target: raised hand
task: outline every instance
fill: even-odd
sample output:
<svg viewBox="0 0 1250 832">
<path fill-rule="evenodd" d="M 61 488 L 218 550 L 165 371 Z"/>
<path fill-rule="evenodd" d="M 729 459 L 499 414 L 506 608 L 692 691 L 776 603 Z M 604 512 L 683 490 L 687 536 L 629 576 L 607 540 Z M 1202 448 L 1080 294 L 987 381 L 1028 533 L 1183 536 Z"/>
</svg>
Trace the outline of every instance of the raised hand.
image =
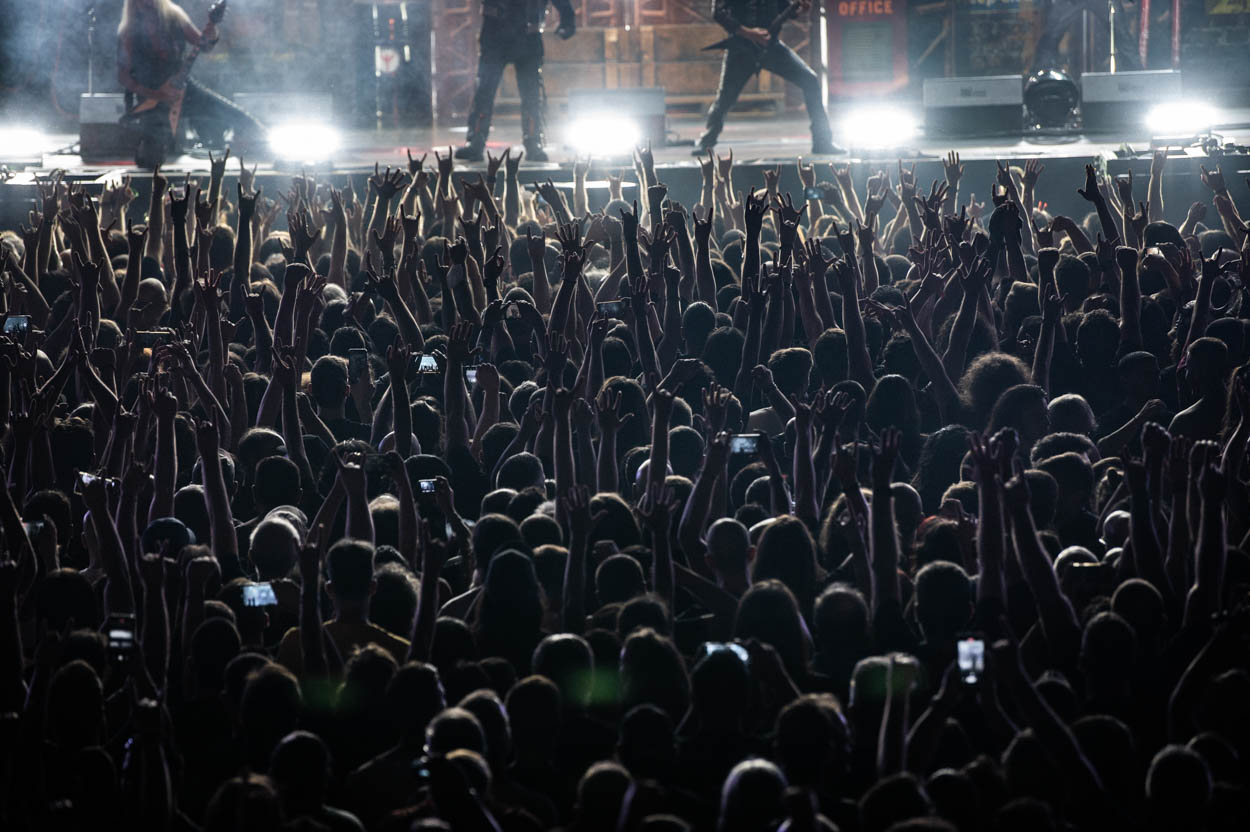
<svg viewBox="0 0 1250 832">
<path fill-rule="evenodd" d="M 615 432 L 634 418 L 633 412 L 621 414 L 622 391 L 614 391 L 609 388 L 601 391 L 595 402 L 595 415 L 601 432 Z"/>
<path fill-rule="evenodd" d="M 403 170 L 396 168 L 393 172 L 388 165 L 384 173 L 379 172 L 379 166 L 375 162 L 375 174 L 368 179 L 370 189 L 374 191 L 382 201 L 389 201 L 408 184 L 408 176 Z"/>
<path fill-rule="evenodd" d="M 415 177 L 423 171 L 424 164 L 429 154 L 424 152 L 419 159 L 414 157 L 410 148 L 405 148 L 408 162 L 408 171 L 410 176 Z"/>
<path fill-rule="evenodd" d="M 620 215 L 623 239 L 627 241 L 637 240 L 639 224 L 639 214 L 637 201 L 635 199 L 632 210 L 624 207 L 620 208 Z"/>
<path fill-rule="evenodd" d="M 763 218 L 768 208 L 768 197 L 766 193 L 761 195 L 757 200 L 753 187 L 746 197 L 744 211 L 745 221 L 748 235 L 754 234 L 758 235 L 762 227 Z"/>
<path fill-rule="evenodd" d="M 1092 203 L 1098 203 L 1102 198 L 1098 185 L 1097 171 L 1092 164 L 1085 165 L 1085 184 L 1083 188 L 1078 189 L 1077 193 L 1085 200 Z"/>
<path fill-rule="evenodd" d="M 964 167 L 961 163 L 960 157 L 957 152 L 952 150 L 947 155 L 943 163 L 944 174 L 946 182 L 953 188 L 960 180 L 964 171 Z"/>
<path fill-rule="evenodd" d="M 873 449 L 873 459 L 872 472 L 874 483 L 877 487 L 889 487 L 895 465 L 901 446 L 902 432 L 893 426 L 882 431 L 879 445 Z"/>
<path fill-rule="evenodd" d="M 569 223 L 569 224 L 557 227 L 557 239 L 563 252 L 567 255 L 571 254 L 584 257 L 585 249 L 581 239 L 581 231 L 579 223 Z"/>
<path fill-rule="evenodd" d="M 366 490 L 365 455 L 360 452 L 354 452 L 346 453 L 336 452 L 334 456 L 336 462 L 339 478 L 347 490 L 362 493 Z"/>
<path fill-rule="evenodd" d="M 672 488 L 656 482 L 651 482 L 647 487 L 635 511 L 646 527 L 654 534 L 661 534 L 665 535 L 669 533 L 671 517 L 679 504 Z"/>
<path fill-rule="evenodd" d="M 453 326 L 448 338 L 447 347 L 447 353 L 449 360 L 461 364 L 469 363 L 480 352 L 480 348 L 473 348 L 473 324 L 469 322 L 459 322 Z"/>
<path fill-rule="evenodd" d="M 209 464 L 210 460 L 217 461 L 220 444 L 219 430 L 212 420 L 203 420 L 196 423 L 195 437 L 196 445 L 204 464 Z"/>
<path fill-rule="evenodd" d="M 411 352 L 407 345 L 398 340 L 387 347 L 387 364 L 389 376 L 392 384 L 405 384 L 411 360 Z"/>
<path fill-rule="evenodd" d="M 527 252 L 533 264 L 544 262 L 546 253 L 546 237 L 545 232 L 541 232 L 537 238 L 533 236 L 532 229 L 527 228 L 526 232 L 527 248 Z"/>
<path fill-rule="evenodd" d="M 1030 159 L 1026 161 L 1023 179 L 1023 185 L 1026 190 L 1033 190 L 1045 169 L 1038 159 Z"/>
<path fill-rule="evenodd" d="M 1212 171 L 1207 170 L 1205 165 L 1200 165 L 1200 179 L 1203 185 L 1210 189 L 1215 195 L 1228 195 L 1228 190 L 1222 170 L 1222 166 L 1217 165 L 1216 170 Z"/>
<path fill-rule="evenodd" d="M 544 360 L 544 366 L 547 372 L 548 384 L 557 382 L 562 375 L 566 366 L 569 346 L 566 337 L 561 333 L 554 331 L 548 334 L 547 353 Z"/>
</svg>

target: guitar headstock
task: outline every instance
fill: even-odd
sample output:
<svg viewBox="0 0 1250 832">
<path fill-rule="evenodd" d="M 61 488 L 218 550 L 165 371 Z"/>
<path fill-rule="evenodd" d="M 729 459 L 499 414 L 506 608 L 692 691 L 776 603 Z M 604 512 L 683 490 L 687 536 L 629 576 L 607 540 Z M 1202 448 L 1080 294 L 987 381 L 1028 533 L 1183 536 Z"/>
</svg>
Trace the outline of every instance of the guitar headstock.
<svg viewBox="0 0 1250 832">
<path fill-rule="evenodd" d="M 208 15 L 209 21 L 213 24 L 219 24 L 223 19 L 226 12 L 227 0 L 217 0 L 210 8 Z"/>
</svg>

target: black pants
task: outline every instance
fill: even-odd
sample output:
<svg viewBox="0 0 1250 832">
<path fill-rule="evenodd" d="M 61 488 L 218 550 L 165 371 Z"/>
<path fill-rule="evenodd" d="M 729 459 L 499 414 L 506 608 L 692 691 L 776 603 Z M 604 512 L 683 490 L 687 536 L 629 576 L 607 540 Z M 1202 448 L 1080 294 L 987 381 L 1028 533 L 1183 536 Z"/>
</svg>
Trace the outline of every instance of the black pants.
<svg viewBox="0 0 1250 832">
<path fill-rule="evenodd" d="M 819 77 L 792 49 L 779 42 L 774 42 L 768 48 L 761 63 L 755 51 L 745 46 L 733 45 L 724 54 L 717 96 L 708 114 L 707 127 L 699 143 L 704 146 L 714 145 L 724 125 L 725 117 L 736 102 L 746 84 L 758 69 L 764 69 L 800 87 L 803 93 L 814 144 L 831 141 L 831 132 L 822 99 Z"/>
<path fill-rule="evenodd" d="M 521 101 L 522 133 L 525 144 L 542 146 L 544 99 L 542 77 L 543 50 L 541 34 L 526 32 L 524 21 L 513 21 L 506 28 L 502 22 L 488 18 L 484 22 L 479 41 L 479 62 L 475 92 L 469 114 L 467 142 L 472 145 L 484 144 L 489 134 L 496 94 L 506 66 L 513 64 Z"/>
<path fill-rule="evenodd" d="M 1081 15 L 1088 10 L 1091 14 L 1091 23 L 1093 28 L 1094 52 L 1092 56 L 1092 71 L 1108 69 L 1110 49 L 1110 26 L 1107 0 L 1051 0 L 1046 9 L 1043 28 L 1035 53 L 1034 70 L 1042 70 L 1060 68 L 1062 59 L 1059 53 L 1059 45 L 1065 34 L 1072 30 L 1078 54 L 1073 57 L 1077 65 L 1072 69 L 1079 69 L 1080 29 Z M 1127 10 L 1118 1 L 1115 31 L 1117 71 L 1142 70 L 1137 40 L 1129 30 L 1130 15 L 1138 13 L 1136 5 Z"/>
</svg>

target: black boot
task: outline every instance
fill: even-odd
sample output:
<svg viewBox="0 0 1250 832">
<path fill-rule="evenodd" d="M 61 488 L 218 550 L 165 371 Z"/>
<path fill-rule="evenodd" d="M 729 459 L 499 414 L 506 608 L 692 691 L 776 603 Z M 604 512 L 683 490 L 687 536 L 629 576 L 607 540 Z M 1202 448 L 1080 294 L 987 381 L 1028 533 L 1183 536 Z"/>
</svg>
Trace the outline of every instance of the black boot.
<svg viewBox="0 0 1250 832">
<path fill-rule="evenodd" d="M 535 162 L 549 162 L 549 157 L 542 145 L 541 141 L 528 140 L 524 142 L 525 153 L 525 157 L 528 161 Z"/>
<path fill-rule="evenodd" d="M 707 142 L 701 141 L 696 142 L 691 152 L 691 156 L 705 156 L 715 147 L 715 141 Z"/>
<path fill-rule="evenodd" d="M 827 137 L 813 139 L 812 155 L 835 155 L 847 153 L 845 149 L 838 146 L 832 142 L 831 138 Z"/>
<path fill-rule="evenodd" d="M 484 143 L 474 142 L 469 142 L 454 151 L 454 158 L 464 161 L 482 161 L 484 157 Z"/>
</svg>

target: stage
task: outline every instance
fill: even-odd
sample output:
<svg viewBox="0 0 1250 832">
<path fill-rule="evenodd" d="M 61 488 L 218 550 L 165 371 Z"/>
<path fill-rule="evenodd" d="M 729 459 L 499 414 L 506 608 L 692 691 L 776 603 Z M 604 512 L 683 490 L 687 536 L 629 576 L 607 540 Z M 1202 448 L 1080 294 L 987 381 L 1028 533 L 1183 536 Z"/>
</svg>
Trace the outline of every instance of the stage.
<svg viewBox="0 0 1250 832">
<path fill-rule="evenodd" d="M 722 154 L 734 149 L 736 187 L 744 192 L 753 186 L 763 187 L 762 169 L 783 165 L 780 189 L 797 195 L 801 189 L 794 166 L 797 156 L 817 163 L 817 180 L 831 180 L 830 164 L 850 164 L 860 189 L 869 174 L 884 167 L 896 175 L 898 159 L 915 166 L 922 185 L 942 177 L 941 158 L 950 150 L 957 150 L 966 169 L 960 190 L 963 202 L 972 194 L 984 202 L 994 181 L 996 160 L 1022 165 L 1026 159 L 1041 159 L 1046 168 L 1037 190 L 1051 212 L 1083 216 L 1089 206 L 1074 193 L 1083 181 L 1083 165 L 1093 162 L 1112 175 L 1133 172 L 1143 199 L 1150 166 L 1151 137 L 1143 128 L 1127 128 L 1119 133 L 1087 136 L 929 139 L 922 136 L 908 146 L 877 150 L 852 149 L 841 155 L 812 157 L 806 119 L 800 115 L 762 118 L 735 117 L 730 118 L 717 149 Z M 408 147 L 415 155 L 464 143 L 464 127 L 441 127 L 430 129 L 343 132 L 341 151 L 328 163 L 307 168 L 321 179 L 342 186 L 350 176 L 359 195 L 365 193 L 365 178 L 375 165 L 406 168 Z M 146 175 L 125 158 L 109 163 L 86 163 L 74 152 L 44 153 L 0 184 L 0 228 L 15 228 L 34 204 L 34 177 L 48 178 L 56 169 L 65 171 L 66 178 L 95 192 L 107 181 L 130 173 L 141 196 L 131 205 L 134 212 L 146 210 Z M 1194 201 L 1209 202 L 1210 194 L 1197 179 L 1198 166 L 1221 164 L 1236 197 L 1250 169 L 1250 157 L 1236 151 L 1215 160 L 1198 147 L 1171 146 L 1164 184 L 1171 215 Z M 659 175 L 673 197 L 687 202 L 697 199 L 700 177 L 698 161 L 690 154 L 703 124 L 701 118 L 669 119 L 669 146 L 653 148 Z M 519 176 L 524 184 L 548 179 L 571 185 L 573 151 L 562 146 L 557 125 L 549 137 L 550 163 L 523 163 Z M 286 189 L 299 164 L 279 163 L 259 157 L 246 159 L 258 165 L 257 180 L 269 195 Z M 210 169 L 207 152 L 193 151 L 168 162 L 162 170 L 176 186 L 188 173 L 206 181 Z M 1224 110 L 1225 124 L 1215 131 L 1226 145 L 1250 146 L 1250 108 Z M 603 174 L 630 169 L 629 159 L 595 159 L 588 188 L 592 210 L 606 203 L 607 189 Z M 493 154 L 501 153 L 511 140 L 520 145 L 519 122 L 500 118 L 487 149 Z M 72 148 L 78 136 L 65 134 L 46 137 L 49 147 Z M 472 175 L 485 169 L 485 163 L 456 163 L 457 172 Z M 237 173 L 237 163 L 232 158 L 226 174 L 231 182 Z M 632 172 L 626 179 L 626 198 L 631 198 Z M 432 152 L 426 164 L 434 168 Z"/>
</svg>

